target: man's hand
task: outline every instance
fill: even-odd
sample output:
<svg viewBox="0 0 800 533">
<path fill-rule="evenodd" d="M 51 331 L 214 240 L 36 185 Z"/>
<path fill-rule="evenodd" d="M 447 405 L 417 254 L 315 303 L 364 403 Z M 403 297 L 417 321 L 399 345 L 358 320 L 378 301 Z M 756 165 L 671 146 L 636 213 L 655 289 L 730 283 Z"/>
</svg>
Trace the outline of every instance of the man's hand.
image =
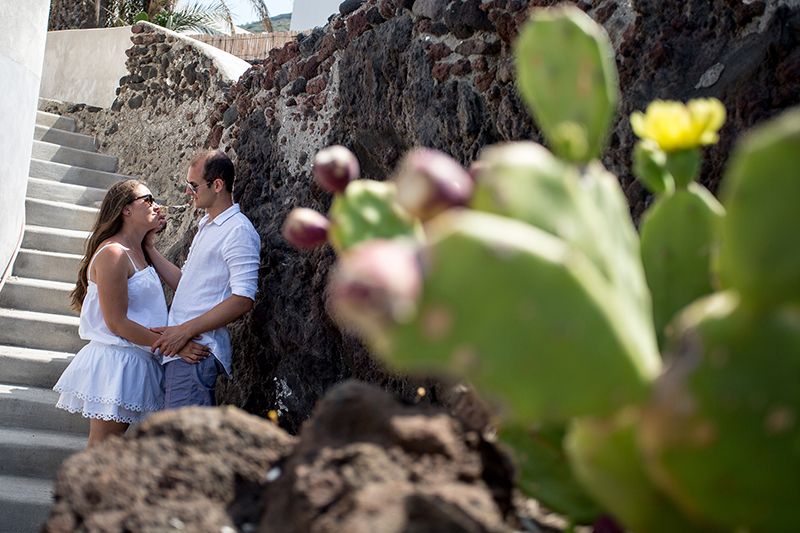
<svg viewBox="0 0 800 533">
<path fill-rule="evenodd" d="M 160 350 L 163 355 L 170 356 L 178 355 L 179 353 L 194 336 L 183 323 L 182 325 L 151 328 L 151 330 L 162 335 L 151 346 L 152 351 Z"/>
<path fill-rule="evenodd" d="M 195 364 L 203 360 L 211 355 L 210 349 L 207 346 L 199 344 L 193 341 L 189 341 L 182 350 L 179 351 L 177 355 L 186 363 Z"/>
</svg>

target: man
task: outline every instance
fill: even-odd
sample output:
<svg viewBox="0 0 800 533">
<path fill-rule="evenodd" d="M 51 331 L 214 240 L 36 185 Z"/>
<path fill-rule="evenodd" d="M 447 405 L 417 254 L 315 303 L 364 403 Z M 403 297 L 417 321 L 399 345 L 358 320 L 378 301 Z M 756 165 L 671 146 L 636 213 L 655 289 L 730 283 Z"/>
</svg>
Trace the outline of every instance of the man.
<svg viewBox="0 0 800 533">
<path fill-rule="evenodd" d="M 201 219 L 182 270 L 175 266 L 154 248 L 152 239 L 145 239 L 145 249 L 160 276 L 175 292 L 168 318 L 168 326 L 154 329 L 162 335 L 151 347 L 164 355 L 166 395 L 165 406 L 171 408 L 192 405 L 215 406 L 214 388 L 217 376 L 221 370 L 230 375 L 232 358 L 230 337 L 226 326 L 252 309 L 257 286 L 260 245 L 260 238 L 252 224 L 233 201 L 234 165 L 222 151 L 207 151 L 196 155 L 190 163 L 187 175 L 186 190 L 192 197 L 195 207 L 205 209 L 206 215 Z M 207 358 L 193 357 L 180 358 L 176 355 L 187 342 L 199 336 L 196 342 L 208 346 L 213 355 Z"/>
</svg>

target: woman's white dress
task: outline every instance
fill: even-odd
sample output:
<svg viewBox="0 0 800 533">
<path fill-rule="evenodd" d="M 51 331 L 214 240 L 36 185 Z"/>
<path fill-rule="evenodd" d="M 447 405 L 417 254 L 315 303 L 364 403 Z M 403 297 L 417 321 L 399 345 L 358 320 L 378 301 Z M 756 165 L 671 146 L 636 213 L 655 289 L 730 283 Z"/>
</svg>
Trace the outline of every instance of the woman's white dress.
<svg viewBox="0 0 800 533">
<path fill-rule="evenodd" d="M 164 405 L 163 372 L 159 358 L 153 355 L 146 346 L 139 346 L 114 334 L 108 328 L 101 312 L 96 283 L 89 281 L 80 316 L 79 334 L 82 339 L 90 341 L 75 356 L 54 387 L 60 394 L 56 407 L 91 418 L 128 423 L 135 423 L 143 419 L 148 413 L 162 409 Z M 158 276 L 152 265 L 139 271 L 131 259 L 136 271 L 128 280 L 128 302 L 127 317 L 147 328 L 167 325 L 167 308 L 164 293 Z M 98 250 L 95 257 L 104 249 L 107 245 Z"/>
</svg>

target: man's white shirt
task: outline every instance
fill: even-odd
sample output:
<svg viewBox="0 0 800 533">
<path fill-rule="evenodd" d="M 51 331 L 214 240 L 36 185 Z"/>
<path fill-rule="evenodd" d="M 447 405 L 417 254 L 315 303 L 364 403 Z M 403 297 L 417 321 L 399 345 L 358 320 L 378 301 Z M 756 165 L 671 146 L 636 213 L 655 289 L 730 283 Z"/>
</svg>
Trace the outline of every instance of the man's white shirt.
<svg viewBox="0 0 800 533">
<path fill-rule="evenodd" d="M 249 219 L 241 212 L 238 204 L 234 204 L 210 221 L 207 214 L 199 222 L 197 231 L 182 269 L 182 274 L 168 316 L 168 326 L 179 325 L 207 312 L 233 294 L 254 300 L 257 288 L 260 247 L 260 238 Z M 225 326 L 212 331 L 204 333 L 197 342 L 208 346 L 225 369 L 230 375 L 232 352 L 229 332 Z M 178 359 L 178 357 L 163 357 L 162 364 Z"/>
</svg>

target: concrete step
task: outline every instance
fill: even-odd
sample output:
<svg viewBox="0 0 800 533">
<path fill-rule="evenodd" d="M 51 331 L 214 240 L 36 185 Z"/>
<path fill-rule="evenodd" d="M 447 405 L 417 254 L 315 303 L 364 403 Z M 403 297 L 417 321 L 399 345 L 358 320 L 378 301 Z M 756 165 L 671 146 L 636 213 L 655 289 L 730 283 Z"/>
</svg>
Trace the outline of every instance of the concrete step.
<svg viewBox="0 0 800 533">
<path fill-rule="evenodd" d="M 80 206 L 65 202 L 61 202 L 31 198 L 26 198 L 26 222 L 32 225 L 83 231 L 90 231 L 94 225 L 99 209 L 92 207 Z"/>
<path fill-rule="evenodd" d="M 9 384 L 33 387 L 39 387 L 48 389 L 53 387 L 73 357 L 72 353 L 42 350 L 11 346 L 0 346 L 0 375 L 5 383 Z"/>
<path fill-rule="evenodd" d="M 46 142 L 33 140 L 32 158 L 41 159 L 85 168 L 108 172 L 116 172 L 118 163 L 117 157 L 99 153 L 80 150 Z"/>
<path fill-rule="evenodd" d="M 9 276 L 0 294 L 0 308 L 6 308 L 67 315 L 78 316 L 77 312 L 70 308 L 70 294 L 75 287 L 75 283 L 68 283 L 49 280 L 22 278 L 15 276 Z"/>
<path fill-rule="evenodd" d="M 59 397 L 58 393 L 49 389 L 0 384 L 0 419 L 3 427 L 10 427 L 61 432 L 77 435 L 88 435 L 89 421 L 78 413 L 71 413 L 55 407 Z"/>
<path fill-rule="evenodd" d="M 75 283 L 77 279 L 78 270 L 82 255 L 20 248 L 12 270 L 12 275 L 20 277 Z"/>
<path fill-rule="evenodd" d="M 18 346 L 43 350 L 64 351 L 77 353 L 87 342 L 79 338 L 78 334 L 79 318 L 72 316 L 4 308 L 0 308 L 0 345 Z"/>
<path fill-rule="evenodd" d="M 0 463 L 0 476 L 23 476 L 30 478 L 49 480 L 55 479 L 57 472 L 64 460 L 73 454 L 85 449 L 87 437 L 69 434 L 30 429 L 0 428 L 0 456 L 4 458 Z"/>
<path fill-rule="evenodd" d="M 99 208 L 102 201 L 106 193 L 106 189 L 85 186 L 58 182 L 50 180 L 37 178 L 29 178 L 27 188 L 26 197 L 54 201 L 64 202 L 87 207 Z"/>
<path fill-rule="evenodd" d="M 91 136 L 46 126 L 35 125 L 34 140 L 42 141 L 87 151 L 93 152 L 97 152 L 97 144 L 95 138 Z"/>
<path fill-rule="evenodd" d="M 26 225 L 23 237 L 22 248 L 52 252 L 58 252 L 70 254 L 83 255 L 85 251 L 85 243 L 91 233 L 87 231 L 69 230 L 32 225 Z"/>
<path fill-rule="evenodd" d="M 51 113 L 42 111 L 37 111 L 36 120 L 36 125 L 40 125 L 60 129 L 71 132 L 76 131 L 76 124 L 74 119 Z"/>
<path fill-rule="evenodd" d="M 52 502 L 52 482 L 48 480 L 11 476 L 0 476 L 0 528 L 0 533 L 33 533 L 39 531 L 43 523 L 47 520 Z"/>
<path fill-rule="evenodd" d="M 31 161 L 29 172 L 30 177 L 97 188 L 106 189 L 113 185 L 116 182 L 132 178 L 131 176 L 124 175 L 111 172 L 104 172 L 56 162 L 39 159 L 34 157 Z"/>
</svg>

